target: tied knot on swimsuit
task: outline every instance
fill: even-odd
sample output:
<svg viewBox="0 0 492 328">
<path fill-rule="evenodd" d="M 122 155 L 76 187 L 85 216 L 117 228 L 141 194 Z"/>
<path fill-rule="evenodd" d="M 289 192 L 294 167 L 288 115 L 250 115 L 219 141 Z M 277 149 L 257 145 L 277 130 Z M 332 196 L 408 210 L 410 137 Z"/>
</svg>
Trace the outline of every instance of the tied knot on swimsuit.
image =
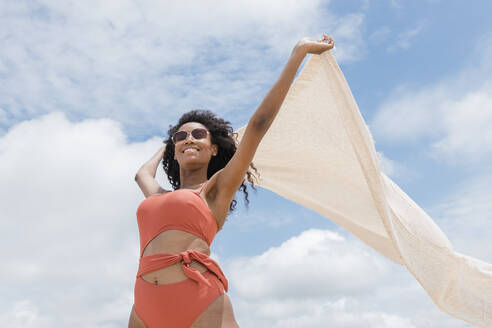
<svg viewBox="0 0 492 328">
<path fill-rule="evenodd" d="M 204 277 L 202 273 L 195 269 L 190 266 L 193 257 L 189 251 L 185 251 L 180 253 L 179 254 L 179 255 L 182 265 L 183 270 L 186 276 L 191 279 L 197 281 L 199 289 L 199 292 L 202 292 L 204 289 L 207 285 L 210 289 L 212 286 L 208 280 Z"/>
<path fill-rule="evenodd" d="M 162 253 L 149 255 L 141 257 L 137 277 L 172 265 L 180 261 L 185 275 L 189 278 L 197 282 L 198 284 L 199 291 L 201 291 L 205 288 L 212 287 L 211 283 L 205 278 L 201 272 L 195 269 L 190 266 L 191 262 L 195 260 L 203 264 L 206 268 L 217 276 L 224 286 L 225 290 L 228 291 L 228 282 L 218 264 L 206 254 L 196 250 L 188 250 L 175 254 L 166 254 Z"/>
</svg>

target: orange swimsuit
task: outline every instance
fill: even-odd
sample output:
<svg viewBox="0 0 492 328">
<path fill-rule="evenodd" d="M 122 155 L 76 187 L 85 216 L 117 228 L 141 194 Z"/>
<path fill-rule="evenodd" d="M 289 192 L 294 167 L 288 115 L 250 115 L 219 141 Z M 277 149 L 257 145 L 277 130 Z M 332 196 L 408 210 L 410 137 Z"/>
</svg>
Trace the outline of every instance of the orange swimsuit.
<svg viewBox="0 0 492 328">
<path fill-rule="evenodd" d="M 195 250 L 187 250 L 178 254 L 153 254 L 142 257 L 145 248 L 152 239 L 162 232 L 168 230 L 181 230 L 197 235 L 210 246 L 217 232 L 217 223 L 212 212 L 199 194 L 205 183 L 198 192 L 188 189 L 180 189 L 162 194 L 151 195 L 140 204 L 137 210 L 137 219 L 140 237 L 140 261 L 134 291 L 134 309 L 138 316 L 148 328 L 160 327 L 189 328 L 196 319 L 214 300 L 228 290 L 228 282 L 218 264 L 205 253 Z M 188 279 L 175 283 L 159 285 L 152 284 L 142 279 L 141 275 L 167 267 L 181 261 L 183 270 Z M 197 260 L 210 270 L 202 273 L 188 266 L 192 260 Z"/>
</svg>

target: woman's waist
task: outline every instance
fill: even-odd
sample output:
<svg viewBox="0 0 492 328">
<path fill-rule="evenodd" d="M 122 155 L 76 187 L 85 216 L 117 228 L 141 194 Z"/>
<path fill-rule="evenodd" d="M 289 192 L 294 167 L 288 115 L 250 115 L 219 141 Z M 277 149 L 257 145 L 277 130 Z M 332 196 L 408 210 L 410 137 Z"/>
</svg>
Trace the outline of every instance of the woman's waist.
<svg viewBox="0 0 492 328">
<path fill-rule="evenodd" d="M 142 257 L 154 254 L 177 254 L 189 250 L 196 250 L 205 254 L 210 255 L 210 249 L 207 242 L 198 236 L 185 231 L 177 230 L 166 230 L 161 232 L 155 236 L 148 242 L 143 251 Z"/>
<path fill-rule="evenodd" d="M 183 265 L 181 262 L 177 262 L 168 266 L 140 275 L 142 279 L 150 283 L 157 284 L 167 284 L 179 282 L 188 279 L 188 278 L 184 272 Z M 189 264 L 189 268 L 196 270 L 202 274 L 210 270 L 203 264 L 199 261 L 195 260 L 191 260 Z"/>
<path fill-rule="evenodd" d="M 168 253 L 157 253 L 144 256 L 140 260 L 137 276 L 150 283 L 161 284 L 167 284 L 185 280 L 192 274 L 202 274 L 208 271 L 218 274 L 219 276 L 223 274 L 217 263 L 206 254 L 195 249 L 189 249 L 181 252 L 172 254 Z"/>
<path fill-rule="evenodd" d="M 189 249 L 176 254 L 162 253 L 151 254 L 140 258 L 139 266 L 137 276 L 150 283 L 156 284 L 167 284 L 182 281 L 189 278 L 197 282 L 200 289 L 209 284 L 202 274 L 211 270 L 224 285 L 226 292 L 228 288 L 227 279 L 219 266 L 210 256 L 195 249 Z"/>
</svg>

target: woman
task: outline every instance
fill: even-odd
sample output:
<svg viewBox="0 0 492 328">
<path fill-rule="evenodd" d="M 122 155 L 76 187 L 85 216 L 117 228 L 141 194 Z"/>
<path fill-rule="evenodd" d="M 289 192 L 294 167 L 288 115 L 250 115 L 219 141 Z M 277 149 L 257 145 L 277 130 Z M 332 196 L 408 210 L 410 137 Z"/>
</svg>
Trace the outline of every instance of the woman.
<svg viewBox="0 0 492 328">
<path fill-rule="evenodd" d="M 229 124 L 208 111 L 192 111 L 183 115 L 177 124 L 168 131 L 169 137 L 165 145 L 146 163 L 137 172 L 135 179 L 146 198 L 136 210 L 140 236 L 140 261 L 134 293 L 134 301 L 128 327 L 171 327 L 175 328 L 196 327 L 239 327 L 235 320 L 231 303 L 227 294 L 228 282 L 217 263 L 210 258 L 210 245 L 217 232 L 221 230 L 228 213 L 234 209 L 236 203 L 234 197 L 237 190 L 242 187 L 248 202 L 244 176 L 252 183 L 249 167 L 255 168 L 251 163 L 258 145 L 273 121 L 306 54 L 319 54 L 334 47 L 334 39 L 324 34 L 321 40 L 315 41 L 309 38 L 303 38 L 295 46 L 288 61 L 279 78 L 249 121 L 237 150 Z M 161 188 L 154 178 L 161 159 L 170 182 L 175 190 L 171 192 Z"/>
</svg>

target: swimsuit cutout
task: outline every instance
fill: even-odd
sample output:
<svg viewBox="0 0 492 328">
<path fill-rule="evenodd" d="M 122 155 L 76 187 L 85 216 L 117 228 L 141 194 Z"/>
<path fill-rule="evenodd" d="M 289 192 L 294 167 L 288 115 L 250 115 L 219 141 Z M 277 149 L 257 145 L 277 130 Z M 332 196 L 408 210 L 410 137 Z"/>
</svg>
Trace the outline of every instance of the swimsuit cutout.
<svg viewBox="0 0 492 328">
<path fill-rule="evenodd" d="M 181 189 L 161 194 L 151 195 L 141 202 L 137 209 L 137 220 L 140 238 L 140 258 L 134 294 L 135 311 L 140 319 L 149 327 L 189 327 L 198 316 L 219 296 L 228 291 L 228 281 L 217 263 L 206 254 L 197 250 L 187 250 L 177 254 L 160 253 L 142 256 L 147 245 L 158 235 L 164 231 L 171 230 L 179 230 L 191 233 L 206 241 L 210 246 L 218 230 L 217 222 L 213 214 L 200 194 L 206 181 L 198 192 L 190 189 Z M 175 283 L 160 285 L 154 285 L 141 279 L 143 275 L 169 266 L 181 261 L 184 273 L 189 279 Z M 200 261 L 209 271 L 202 273 L 189 266 L 192 260 Z"/>
</svg>

